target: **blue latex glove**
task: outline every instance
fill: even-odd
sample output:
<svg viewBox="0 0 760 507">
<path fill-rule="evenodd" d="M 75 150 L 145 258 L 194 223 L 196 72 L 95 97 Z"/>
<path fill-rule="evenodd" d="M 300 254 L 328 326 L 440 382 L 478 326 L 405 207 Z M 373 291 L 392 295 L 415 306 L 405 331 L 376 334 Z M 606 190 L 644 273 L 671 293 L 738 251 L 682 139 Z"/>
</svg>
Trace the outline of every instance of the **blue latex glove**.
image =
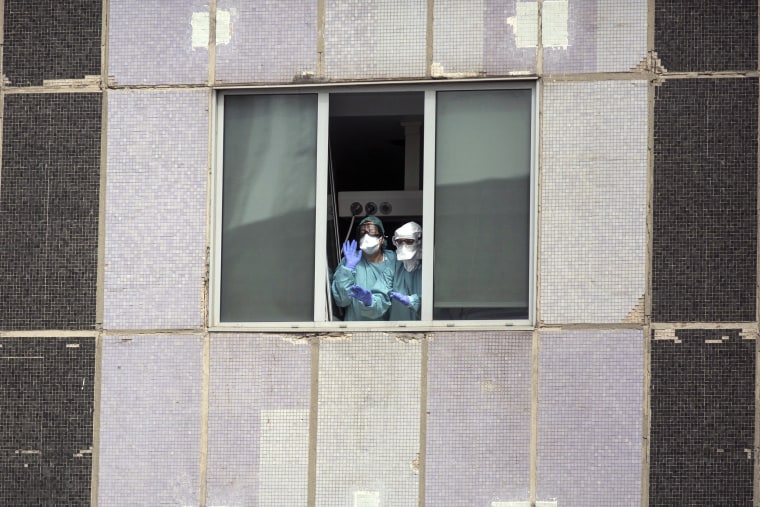
<svg viewBox="0 0 760 507">
<path fill-rule="evenodd" d="M 410 306 L 411 304 L 411 300 L 409 296 L 396 292 L 390 292 L 390 297 L 397 300 L 406 306 Z"/>
<path fill-rule="evenodd" d="M 349 296 L 353 297 L 364 304 L 364 306 L 371 306 L 372 302 L 372 296 L 370 291 L 358 285 L 354 285 L 349 288 Z"/>
<path fill-rule="evenodd" d="M 355 269 L 362 257 L 361 251 L 357 249 L 357 243 L 355 239 L 350 241 L 345 241 L 342 246 L 342 250 L 344 255 L 345 261 L 345 265 L 348 269 L 353 270 Z"/>
</svg>

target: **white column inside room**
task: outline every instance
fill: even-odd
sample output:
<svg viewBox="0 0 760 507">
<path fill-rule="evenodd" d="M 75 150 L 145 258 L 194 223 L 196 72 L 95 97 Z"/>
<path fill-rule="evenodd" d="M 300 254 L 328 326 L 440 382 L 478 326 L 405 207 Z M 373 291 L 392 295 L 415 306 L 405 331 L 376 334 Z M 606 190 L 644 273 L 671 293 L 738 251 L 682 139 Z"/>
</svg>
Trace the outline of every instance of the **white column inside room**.
<svg viewBox="0 0 760 507">
<path fill-rule="evenodd" d="M 330 290 L 328 276 L 326 248 L 321 245 L 327 245 L 327 234 L 326 225 L 328 221 L 328 204 L 326 200 L 328 193 L 328 165 L 329 159 L 328 152 L 329 120 L 329 93 L 323 92 L 318 94 L 317 111 L 317 148 L 316 187 L 315 239 L 316 250 L 315 261 L 314 318 L 315 322 L 323 322 L 328 321 L 328 299 L 327 292 Z"/>
<path fill-rule="evenodd" d="M 435 156 L 436 110 L 436 90 L 425 90 L 424 106 L 425 124 L 423 142 L 423 202 L 422 247 L 425 258 L 434 260 L 434 226 L 433 221 L 435 206 Z M 433 266 L 423 267 L 422 276 L 422 294 L 427 296 L 421 299 L 421 322 L 432 321 L 433 315 L 432 304 L 433 284 Z"/>
</svg>

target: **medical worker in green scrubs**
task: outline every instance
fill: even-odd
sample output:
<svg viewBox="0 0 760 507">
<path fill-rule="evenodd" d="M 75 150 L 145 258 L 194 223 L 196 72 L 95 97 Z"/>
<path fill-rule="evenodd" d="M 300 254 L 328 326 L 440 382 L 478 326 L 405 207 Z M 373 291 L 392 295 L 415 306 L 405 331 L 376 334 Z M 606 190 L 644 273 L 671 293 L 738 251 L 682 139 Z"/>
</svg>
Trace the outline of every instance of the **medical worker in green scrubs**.
<svg viewBox="0 0 760 507">
<path fill-rule="evenodd" d="M 395 253 L 386 249 L 383 224 L 379 217 L 369 216 L 362 220 L 357 228 L 357 240 L 346 241 L 343 245 L 343 257 L 334 274 L 331 289 L 333 299 L 338 306 L 346 308 L 345 321 L 354 321 L 388 320 L 391 304 L 390 295 L 396 261 Z"/>
</svg>

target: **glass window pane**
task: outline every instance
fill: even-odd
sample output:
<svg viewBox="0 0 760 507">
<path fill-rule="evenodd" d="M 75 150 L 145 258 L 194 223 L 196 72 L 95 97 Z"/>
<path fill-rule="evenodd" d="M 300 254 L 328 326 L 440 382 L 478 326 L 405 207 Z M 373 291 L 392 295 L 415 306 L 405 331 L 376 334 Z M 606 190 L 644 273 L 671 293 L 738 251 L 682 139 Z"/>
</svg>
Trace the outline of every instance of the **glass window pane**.
<svg viewBox="0 0 760 507">
<path fill-rule="evenodd" d="M 315 218 L 317 94 L 298 95 L 227 95 L 224 106 L 223 183 L 221 287 L 220 316 L 223 322 L 313 321 L 314 300 Z"/>
<path fill-rule="evenodd" d="M 528 317 L 531 135 L 531 90 L 489 90 L 485 91 L 449 91 L 437 93 L 436 122 L 435 253 L 433 306 L 435 319 L 523 319 Z"/>
</svg>

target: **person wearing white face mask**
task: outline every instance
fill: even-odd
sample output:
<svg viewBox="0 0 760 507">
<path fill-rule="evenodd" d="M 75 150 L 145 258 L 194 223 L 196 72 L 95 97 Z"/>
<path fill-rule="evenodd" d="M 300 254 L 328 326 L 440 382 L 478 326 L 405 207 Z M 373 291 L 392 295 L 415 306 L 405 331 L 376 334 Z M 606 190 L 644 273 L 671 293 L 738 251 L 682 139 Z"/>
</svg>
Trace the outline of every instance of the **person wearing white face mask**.
<svg viewBox="0 0 760 507">
<path fill-rule="evenodd" d="M 356 240 L 346 241 L 342 247 L 344 256 L 335 272 L 331 286 L 331 291 L 334 301 L 338 306 L 346 308 L 345 321 L 371 320 L 388 320 L 389 316 L 388 311 L 391 305 L 390 294 L 396 260 L 395 254 L 385 249 L 384 229 L 381 219 L 369 215 L 362 220 L 357 228 L 358 246 Z"/>
<path fill-rule="evenodd" d="M 396 247 L 396 254 L 397 260 L 392 289 L 390 295 L 392 302 L 390 313 L 390 320 L 420 320 L 422 273 L 421 261 L 422 257 L 422 247 L 421 242 L 422 230 L 420 225 L 415 222 L 408 222 L 396 230 L 393 237 L 393 242 Z"/>
</svg>

